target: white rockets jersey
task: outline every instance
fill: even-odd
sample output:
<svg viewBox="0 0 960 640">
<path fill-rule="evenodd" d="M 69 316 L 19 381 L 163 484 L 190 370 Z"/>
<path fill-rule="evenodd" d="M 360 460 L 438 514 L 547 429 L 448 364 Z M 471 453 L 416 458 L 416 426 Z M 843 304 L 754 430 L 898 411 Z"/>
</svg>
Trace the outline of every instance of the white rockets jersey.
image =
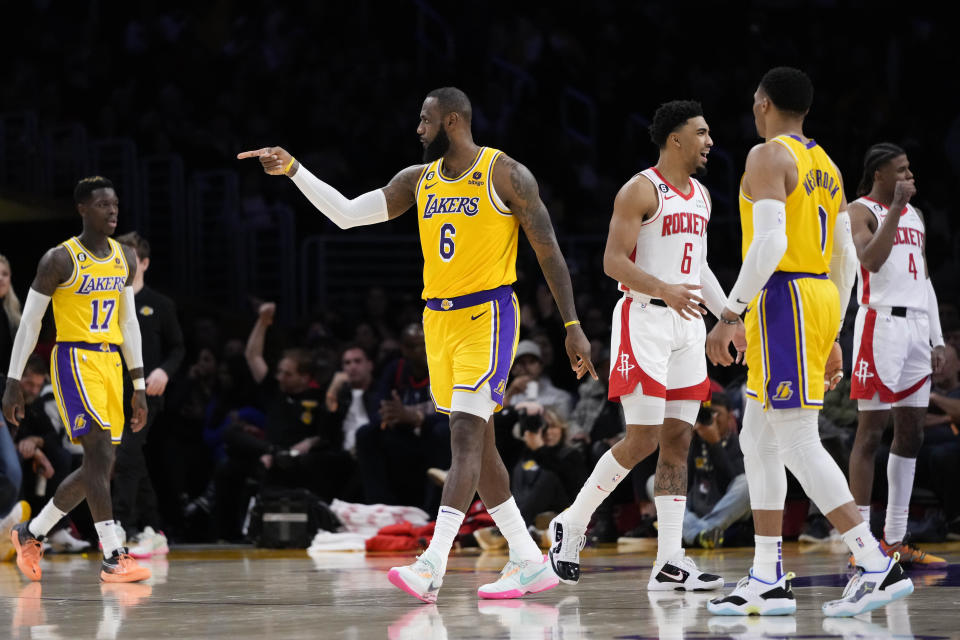
<svg viewBox="0 0 960 640">
<path fill-rule="evenodd" d="M 640 269 L 669 284 L 685 283 L 699 285 L 701 268 L 706 248 L 706 233 L 711 207 L 705 188 L 691 176 L 689 192 L 685 194 L 668 182 L 656 168 L 650 167 L 639 174 L 652 182 L 658 194 L 659 205 L 655 214 L 642 224 L 631 259 Z M 619 283 L 620 290 L 629 293 L 643 294 L 646 292 L 631 292 L 627 286 Z"/>
<path fill-rule="evenodd" d="M 901 215 L 893 246 L 887 259 L 876 273 L 871 273 L 861 265 L 858 280 L 858 301 L 863 306 L 897 306 L 923 310 L 927 309 L 927 288 L 924 268 L 923 251 L 925 240 L 925 226 L 920 216 L 912 205 L 908 204 Z M 879 225 L 888 213 L 887 207 L 867 197 L 862 197 L 855 201 L 868 208 Z"/>
</svg>

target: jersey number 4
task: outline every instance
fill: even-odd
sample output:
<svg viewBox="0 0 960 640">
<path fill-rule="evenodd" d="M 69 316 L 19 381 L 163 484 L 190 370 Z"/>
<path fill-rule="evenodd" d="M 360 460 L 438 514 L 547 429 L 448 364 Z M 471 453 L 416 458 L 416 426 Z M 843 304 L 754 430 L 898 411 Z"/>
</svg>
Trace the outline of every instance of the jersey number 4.
<svg viewBox="0 0 960 640">
<path fill-rule="evenodd" d="M 917 280 L 918 272 L 913 253 L 910 253 L 909 256 L 908 270 L 913 276 L 914 280 Z"/>
<path fill-rule="evenodd" d="M 455 247 L 454 238 L 456 234 L 456 229 L 454 225 L 450 223 L 446 223 L 441 226 L 439 249 L 440 256 L 443 261 L 447 262 L 451 260 L 455 251 Z"/>
<path fill-rule="evenodd" d="M 92 310 L 92 321 L 90 327 L 91 332 L 104 332 L 109 330 L 110 326 L 110 322 L 116 305 L 116 301 L 111 299 L 97 300 L 91 300 Z"/>
</svg>

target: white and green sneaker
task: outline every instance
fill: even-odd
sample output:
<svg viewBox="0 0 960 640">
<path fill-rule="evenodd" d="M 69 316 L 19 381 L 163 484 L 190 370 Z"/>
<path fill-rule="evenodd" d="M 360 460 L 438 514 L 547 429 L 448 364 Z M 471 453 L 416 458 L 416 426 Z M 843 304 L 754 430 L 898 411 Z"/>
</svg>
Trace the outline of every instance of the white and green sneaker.
<svg viewBox="0 0 960 640">
<path fill-rule="evenodd" d="M 553 588 L 559 583 L 559 579 L 553 572 L 549 561 L 546 556 L 542 556 L 539 561 L 531 560 L 518 561 L 511 558 L 507 563 L 502 571 L 499 579 L 492 583 L 482 585 L 478 590 L 478 597 L 486 599 L 506 599 L 519 598 L 528 593 L 536 593 Z"/>
<path fill-rule="evenodd" d="M 155 531 L 152 527 L 148 526 L 133 539 L 129 551 L 130 555 L 135 558 L 142 559 L 160 555 L 165 555 L 169 553 L 168 541 L 162 532 Z"/>
<path fill-rule="evenodd" d="M 429 549 L 417 558 L 413 564 L 402 567 L 392 567 L 388 573 L 388 580 L 395 586 L 424 602 L 436 603 L 438 591 L 441 586 L 445 567 Z"/>
</svg>

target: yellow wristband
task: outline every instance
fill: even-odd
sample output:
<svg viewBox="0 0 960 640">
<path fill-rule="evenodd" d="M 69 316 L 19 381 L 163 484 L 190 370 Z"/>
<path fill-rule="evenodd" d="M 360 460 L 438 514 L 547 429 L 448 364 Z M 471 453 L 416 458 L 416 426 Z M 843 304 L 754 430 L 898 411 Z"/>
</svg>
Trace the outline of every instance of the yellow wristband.
<svg viewBox="0 0 960 640">
<path fill-rule="evenodd" d="M 577 325 L 581 324 L 579 320 L 571 320 L 573 321 L 566 322 L 564 325 L 565 329 L 573 325 Z"/>
<path fill-rule="evenodd" d="M 290 161 L 286 166 L 283 171 L 284 175 L 287 175 L 290 169 L 296 161 L 296 159 L 295 158 L 291 156 L 291 160 Z"/>
</svg>

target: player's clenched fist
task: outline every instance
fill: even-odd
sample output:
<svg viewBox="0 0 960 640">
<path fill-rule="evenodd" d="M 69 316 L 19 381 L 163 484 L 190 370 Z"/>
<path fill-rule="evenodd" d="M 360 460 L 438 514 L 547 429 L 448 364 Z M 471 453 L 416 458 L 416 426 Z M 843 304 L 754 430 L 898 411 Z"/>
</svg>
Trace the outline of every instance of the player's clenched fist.
<svg viewBox="0 0 960 640">
<path fill-rule="evenodd" d="M 290 176 L 294 175 L 299 164 L 288 152 L 281 147 L 266 147 L 260 149 L 242 152 L 237 155 L 237 159 L 258 158 L 265 172 L 270 175 L 285 175 Z"/>
</svg>

